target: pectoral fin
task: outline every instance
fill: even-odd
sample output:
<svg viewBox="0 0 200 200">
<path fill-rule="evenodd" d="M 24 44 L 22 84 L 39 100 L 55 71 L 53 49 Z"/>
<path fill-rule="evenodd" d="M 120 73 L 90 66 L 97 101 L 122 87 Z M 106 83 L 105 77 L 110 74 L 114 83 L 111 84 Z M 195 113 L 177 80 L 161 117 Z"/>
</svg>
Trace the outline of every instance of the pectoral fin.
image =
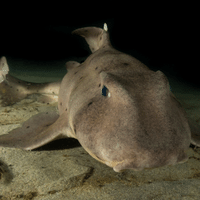
<svg viewBox="0 0 200 200">
<path fill-rule="evenodd" d="M 55 112 L 47 112 L 43 113 L 40 113 L 32 117 L 28 120 L 23 123 L 22 125 L 23 126 L 13 130 L 7 134 L 0 136 L 0 147 L 21 148 L 19 149 L 31 150 L 44 145 L 45 144 L 50 142 L 51 141 L 62 138 L 67 137 L 68 128 L 66 126 L 66 120 L 68 120 L 61 116 L 60 116 Z"/>
<path fill-rule="evenodd" d="M 197 146 L 200 147 L 200 125 L 196 124 L 198 123 L 194 121 L 196 120 L 193 120 L 189 118 L 190 119 L 188 119 L 191 132 L 191 142 L 192 144 Z"/>
</svg>

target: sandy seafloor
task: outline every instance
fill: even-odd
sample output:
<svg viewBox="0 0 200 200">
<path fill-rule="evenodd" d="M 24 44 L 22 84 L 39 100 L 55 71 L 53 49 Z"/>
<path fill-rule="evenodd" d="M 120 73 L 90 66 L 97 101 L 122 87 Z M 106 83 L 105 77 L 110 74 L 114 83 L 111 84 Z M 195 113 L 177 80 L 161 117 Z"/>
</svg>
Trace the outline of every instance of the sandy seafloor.
<svg viewBox="0 0 200 200">
<path fill-rule="evenodd" d="M 189 160 L 185 163 L 173 166 L 168 166 L 159 168 L 140 171 L 139 172 L 128 170 L 121 173 L 117 173 L 105 165 L 100 163 L 91 157 L 79 144 L 76 140 L 72 139 L 58 140 L 34 151 L 26 151 L 18 149 L 4 148 L 0 148 L 0 199 L 5 200 L 10 199 L 59 200 L 74 200 L 78 199 L 83 200 L 96 199 L 123 200 L 121 199 L 132 200 L 176 200 L 200 200 L 200 148 L 195 148 L 192 145 L 188 150 Z M 37 102 L 31 99 L 25 99 L 14 105 L 0 108 L 0 134 L 5 134 L 17 127 L 24 121 L 37 113 L 49 110 L 56 110 L 56 103 L 47 105 Z M 174 94 L 183 104 L 186 110 L 187 114 L 200 124 L 200 88 L 196 88 L 169 76 L 168 76 L 171 87 Z M 46 82 L 55 81 L 61 78 L 66 71 L 64 69 L 59 71 L 34 72 L 26 71 L 12 71 L 11 74 L 21 79 L 32 82 Z M 65 62 L 61 61 L 60 65 Z M 9 61 L 13 65 L 12 60 Z"/>
</svg>

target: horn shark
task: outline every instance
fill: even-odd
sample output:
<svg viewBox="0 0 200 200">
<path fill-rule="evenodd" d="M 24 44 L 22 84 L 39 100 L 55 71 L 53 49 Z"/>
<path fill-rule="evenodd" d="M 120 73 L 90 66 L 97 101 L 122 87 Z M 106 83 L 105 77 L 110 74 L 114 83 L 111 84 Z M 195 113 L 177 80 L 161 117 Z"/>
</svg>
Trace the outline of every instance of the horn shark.
<svg viewBox="0 0 200 200">
<path fill-rule="evenodd" d="M 75 30 L 71 33 L 84 37 L 93 53 L 81 64 L 75 61 L 70 61 L 65 64 L 68 71 L 61 82 L 54 83 L 38 84 L 26 83 L 15 78 L 8 74 L 9 69 L 6 66 L 5 56 L 1 60 L 1 65 L 4 64 L 0 69 L 0 93 L 3 103 L 7 102 L 11 104 L 25 97 L 30 94 L 35 93 L 54 95 L 58 95 L 58 107 L 59 115 L 55 112 L 41 113 L 34 116 L 23 123 L 21 127 L 13 130 L 7 134 L 0 136 L 0 147 L 20 148 L 26 150 L 31 150 L 41 146 L 53 140 L 71 137 L 77 139 L 85 150 L 94 158 L 112 168 L 117 172 L 127 169 L 139 170 L 177 164 L 187 161 L 186 151 L 191 143 L 200 147 L 200 128 L 195 122 L 188 120 L 185 112 L 181 105 L 170 90 L 168 79 L 161 71 L 154 72 L 137 59 L 131 56 L 114 49 L 110 43 L 107 25 L 105 24 L 103 29 L 95 27 L 88 27 Z"/>
</svg>

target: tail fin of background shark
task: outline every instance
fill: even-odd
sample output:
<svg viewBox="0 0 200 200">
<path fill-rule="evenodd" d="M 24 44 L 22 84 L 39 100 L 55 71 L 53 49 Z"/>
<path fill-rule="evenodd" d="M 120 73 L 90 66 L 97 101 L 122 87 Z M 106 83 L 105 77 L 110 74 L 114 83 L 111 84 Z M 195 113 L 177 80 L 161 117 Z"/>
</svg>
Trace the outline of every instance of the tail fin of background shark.
<svg viewBox="0 0 200 200">
<path fill-rule="evenodd" d="M 9 70 L 9 69 L 6 58 L 4 56 L 0 58 L 0 83 L 4 81 L 6 78 L 6 74 L 8 74 Z"/>
<path fill-rule="evenodd" d="M 104 29 L 99 28 L 95 27 L 89 27 L 77 29 L 72 32 L 72 34 L 80 35 L 80 36 L 84 37 L 87 42 L 88 43 L 90 48 L 92 52 L 93 53 L 99 49 L 108 45 L 109 46 L 111 46 L 109 38 L 108 28 L 106 22 L 104 25 Z"/>
<path fill-rule="evenodd" d="M 0 60 L 0 106 L 6 106 L 11 105 L 22 99 L 26 97 L 27 95 L 21 87 L 19 91 L 17 87 L 19 85 L 18 81 L 13 83 L 11 86 L 9 83 L 10 81 L 8 80 L 12 77 L 9 74 L 9 67 L 7 63 L 7 61 L 5 57 L 1 57 Z"/>
</svg>

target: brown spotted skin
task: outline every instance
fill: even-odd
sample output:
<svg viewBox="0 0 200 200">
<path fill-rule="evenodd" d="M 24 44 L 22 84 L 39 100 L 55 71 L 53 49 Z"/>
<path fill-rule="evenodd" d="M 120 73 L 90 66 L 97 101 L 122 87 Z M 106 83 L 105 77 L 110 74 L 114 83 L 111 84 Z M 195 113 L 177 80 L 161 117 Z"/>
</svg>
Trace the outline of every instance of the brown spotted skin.
<svg viewBox="0 0 200 200">
<path fill-rule="evenodd" d="M 145 168 L 151 168 L 185 162 L 187 158 L 186 152 L 191 142 L 200 147 L 199 125 L 195 130 L 195 137 L 191 138 L 191 132 L 185 112 L 179 103 L 170 91 L 169 83 L 165 75 L 160 71 L 155 72 L 151 70 L 142 63 L 133 57 L 116 50 L 111 46 L 108 33 L 100 28 L 92 27 L 76 29 L 73 33 L 84 37 L 89 44 L 92 54 L 81 64 L 74 61 L 67 62 L 66 65 L 68 72 L 61 82 L 58 102 L 59 118 L 56 113 L 46 114 L 47 121 L 36 126 L 44 127 L 35 131 L 31 134 L 31 138 L 27 142 L 26 130 L 22 128 L 14 131 L 20 138 L 20 144 L 16 145 L 16 140 L 13 133 L 0 137 L 0 146 L 4 146 L 15 147 L 30 150 L 38 147 L 55 139 L 66 137 L 72 137 L 76 138 L 87 152 L 97 160 L 111 167 L 117 172 L 126 169 L 141 170 Z M 35 117 L 29 124 L 30 127 L 34 126 Z M 49 123 L 48 127 L 44 128 L 48 122 L 49 117 Z M 23 136 L 18 132 L 23 131 Z"/>
</svg>

